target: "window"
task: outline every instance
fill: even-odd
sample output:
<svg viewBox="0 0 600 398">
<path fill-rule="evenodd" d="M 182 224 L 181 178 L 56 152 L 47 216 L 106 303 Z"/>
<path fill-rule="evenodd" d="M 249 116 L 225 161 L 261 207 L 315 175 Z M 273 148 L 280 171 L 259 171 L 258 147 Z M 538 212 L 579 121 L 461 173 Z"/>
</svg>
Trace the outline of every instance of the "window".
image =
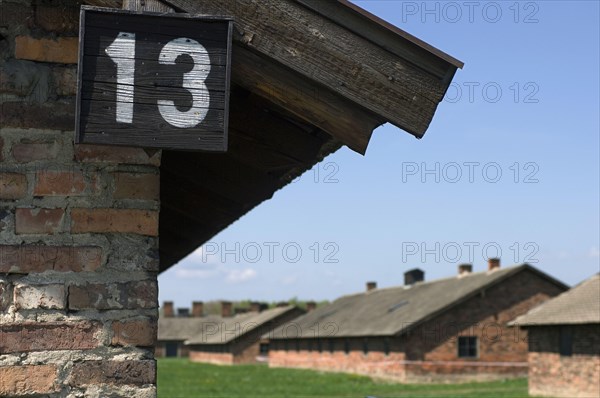
<svg viewBox="0 0 600 398">
<path fill-rule="evenodd" d="M 320 354 L 323 350 L 322 344 L 322 340 L 320 339 L 318 339 L 317 342 L 318 352 L 320 352 Z"/>
<path fill-rule="evenodd" d="M 368 354 L 369 350 L 368 341 L 367 339 L 364 339 L 363 344 L 363 352 L 365 355 Z"/>
<path fill-rule="evenodd" d="M 458 357 L 463 358 L 478 358 L 478 338 L 474 336 L 460 336 L 458 339 Z"/>
<path fill-rule="evenodd" d="M 165 345 L 165 356 L 168 357 L 177 357 L 178 355 L 178 343 L 174 342 L 167 342 Z"/>
<path fill-rule="evenodd" d="M 295 348 L 298 353 L 300 350 L 300 341 L 301 340 L 297 339 L 295 341 Z"/>
<path fill-rule="evenodd" d="M 259 350 L 261 356 L 267 356 L 269 352 L 269 344 L 267 343 L 260 343 Z"/>
<path fill-rule="evenodd" d="M 345 354 L 349 354 L 350 350 L 350 342 L 347 340 L 345 340 L 344 343 L 344 350 Z"/>
<path fill-rule="evenodd" d="M 335 341 L 333 339 L 329 339 L 328 344 L 329 342 L 329 352 L 332 353 L 334 352 L 335 348 Z"/>
<path fill-rule="evenodd" d="M 559 351 L 561 356 L 572 356 L 573 346 L 572 332 L 570 328 L 562 327 L 560 331 Z"/>
<path fill-rule="evenodd" d="M 388 337 L 387 336 L 384 340 L 383 344 L 384 346 L 384 353 L 386 356 L 389 355 L 390 351 L 390 341 Z"/>
<path fill-rule="evenodd" d="M 308 340 L 307 343 L 307 349 L 308 351 L 312 351 L 313 349 L 312 344 L 312 340 Z"/>
</svg>

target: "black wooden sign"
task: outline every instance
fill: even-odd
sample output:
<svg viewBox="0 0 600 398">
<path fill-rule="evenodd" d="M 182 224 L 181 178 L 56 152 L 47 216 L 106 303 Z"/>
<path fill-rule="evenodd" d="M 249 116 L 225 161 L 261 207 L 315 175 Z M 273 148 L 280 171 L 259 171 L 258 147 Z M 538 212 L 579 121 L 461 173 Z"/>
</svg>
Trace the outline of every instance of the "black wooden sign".
<svg viewBox="0 0 600 398">
<path fill-rule="evenodd" d="M 227 139 L 230 65 L 233 21 L 226 17 L 197 17 L 184 14 L 153 14 L 82 6 L 80 25 L 76 142 L 172 149 L 215 151 L 227 151 Z"/>
</svg>

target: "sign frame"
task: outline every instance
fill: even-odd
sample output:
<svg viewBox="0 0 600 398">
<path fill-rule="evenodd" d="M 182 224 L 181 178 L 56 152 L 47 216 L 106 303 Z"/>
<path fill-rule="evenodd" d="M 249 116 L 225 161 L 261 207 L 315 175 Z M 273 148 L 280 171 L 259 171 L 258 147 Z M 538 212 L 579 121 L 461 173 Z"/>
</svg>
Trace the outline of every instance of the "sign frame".
<svg viewBox="0 0 600 398">
<path fill-rule="evenodd" d="M 215 153 L 228 151 L 229 104 L 231 84 L 231 57 L 233 42 L 233 18 L 228 16 L 213 16 L 177 13 L 144 12 L 82 5 L 80 14 L 75 131 L 74 143 L 79 144 L 95 144 L 192 151 L 201 151 Z M 128 60 L 134 64 L 128 83 L 134 84 L 120 86 L 120 76 L 117 69 L 113 76 L 117 81 L 102 82 L 104 87 L 114 85 L 114 93 L 103 92 L 104 95 L 113 95 L 114 110 L 108 105 L 109 112 L 96 118 L 104 121 L 109 113 L 115 118 L 114 124 L 107 123 L 107 131 L 87 131 L 83 123 L 89 123 L 93 103 L 98 102 L 91 97 L 98 91 L 96 77 L 98 73 L 97 63 L 92 81 L 83 79 L 91 67 L 84 60 L 92 57 L 108 59 L 114 62 L 123 58 L 113 58 L 108 51 L 112 44 L 103 49 L 108 56 L 97 54 L 91 56 L 86 53 L 86 32 L 91 29 L 85 25 L 92 14 L 123 19 L 142 17 L 164 21 L 169 20 L 184 25 L 197 24 L 224 24 L 218 30 L 226 32 L 225 52 L 216 57 L 195 39 L 201 33 L 191 32 L 187 37 L 183 31 L 180 37 L 165 44 L 155 60 L 138 60 L 136 34 L 133 33 L 133 55 Z M 192 71 L 179 73 L 181 85 L 165 86 L 154 83 L 154 91 L 169 90 L 177 95 L 171 100 L 165 99 L 155 105 L 134 102 L 136 88 L 141 87 L 146 91 L 145 95 L 152 99 L 152 85 L 138 86 L 134 79 L 137 74 L 136 65 L 152 64 L 165 68 L 179 66 L 180 55 L 185 55 Z M 129 107 L 126 121 L 120 120 L 117 97 L 123 93 L 123 87 L 127 88 Z M 190 115 L 201 121 L 190 127 L 183 126 L 175 119 L 181 115 Z M 186 49 L 199 44 L 200 53 L 172 52 L 164 49 L 177 50 Z M 208 72 L 201 71 L 202 82 L 192 73 L 196 66 L 208 68 Z M 147 115 L 134 110 L 143 106 L 146 110 L 156 108 L 156 115 Z M 181 101 L 191 99 L 187 111 L 181 111 Z M 207 106 L 205 102 L 198 101 L 204 109 L 194 108 L 196 98 L 209 101 Z M 159 48 L 160 44 L 144 40 L 145 48 L 154 45 Z M 141 33 L 156 37 L 164 34 L 150 31 Z M 209 60 L 207 65 L 195 64 L 200 58 Z M 187 41 L 183 46 L 171 43 L 177 40 Z M 186 74 L 192 75 L 187 83 L 194 84 L 186 86 Z M 151 125 L 148 134 L 142 123 Z M 172 58 L 169 62 L 164 60 L 165 53 Z M 95 124 L 97 130 L 104 130 L 101 124 Z M 218 92 L 218 101 L 213 100 L 214 92 Z M 155 124 L 160 117 L 165 123 Z M 213 65 L 215 57 L 221 64 Z M 208 130 L 213 124 L 219 129 Z M 217 102 L 219 109 L 213 106 L 213 102 Z M 116 32 L 121 28 L 110 27 Z M 127 34 L 120 32 L 117 37 Z M 99 52 L 103 48 L 98 44 Z M 189 126 L 193 120 L 187 122 Z"/>
</svg>

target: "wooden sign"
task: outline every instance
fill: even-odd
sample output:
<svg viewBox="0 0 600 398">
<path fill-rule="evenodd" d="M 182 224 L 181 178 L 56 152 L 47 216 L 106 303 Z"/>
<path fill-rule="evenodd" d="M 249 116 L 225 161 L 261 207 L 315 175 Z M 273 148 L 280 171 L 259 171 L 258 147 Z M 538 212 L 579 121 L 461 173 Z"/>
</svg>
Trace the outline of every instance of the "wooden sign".
<svg viewBox="0 0 600 398">
<path fill-rule="evenodd" d="M 76 143 L 85 143 L 187 150 L 227 151 L 227 139 L 230 67 L 233 21 L 226 17 L 196 17 L 185 14 L 156 14 L 90 7 L 81 7 L 77 109 L 76 114 Z"/>
</svg>

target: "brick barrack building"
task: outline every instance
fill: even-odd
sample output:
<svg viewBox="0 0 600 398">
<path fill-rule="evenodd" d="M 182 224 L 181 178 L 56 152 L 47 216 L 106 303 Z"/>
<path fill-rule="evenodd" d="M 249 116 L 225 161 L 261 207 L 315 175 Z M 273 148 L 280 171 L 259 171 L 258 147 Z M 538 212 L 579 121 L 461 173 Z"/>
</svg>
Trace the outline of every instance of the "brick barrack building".
<svg viewBox="0 0 600 398">
<path fill-rule="evenodd" d="M 76 1 L 2 0 L 0 10 L 0 396 L 91 397 L 122 397 L 151 398 L 156 396 L 156 363 L 154 357 L 158 318 L 158 273 L 165 271 L 330 154 L 345 146 L 364 155 L 374 128 L 388 122 L 419 138 L 424 135 L 461 62 L 346 1 L 331 2 L 284 0 L 240 1 L 223 0 L 173 1 L 91 0 Z M 80 4 L 136 10 L 230 16 L 234 19 L 227 153 L 212 154 L 108 145 L 74 144 Z M 106 116 L 116 116 L 116 69 L 99 71 L 106 77 Z"/>
<path fill-rule="evenodd" d="M 304 313 L 300 308 L 282 303 L 275 308 L 267 309 L 267 306 L 256 302 L 251 303 L 251 306 L 243 311 L 233 310 L 231 302 L 222 301 L 220 315 L 204 315 L 202 302 L 193 302 L 191 316 L 185 311 L 177 316 L 174 314 L 172 302 L 164 302 L 163 315 L 159 318 L 156 356 L 177 357 L 189 357 L 191 361 L 219 364 L 230 364 L 253 363 L 266 360 L 268 352 L 268 341 L 262 339 L 262 335 L 270 333 L 275 328 L 286 324 Z"/>
<path fill-rule="evenodd" d="M 458 276 L 426 282 L 422 271 L 416 269 L 405 273 L 405 286 L 377 289 L 375 282 L 367 283 L 367 291 L 342 297 L 299 318 L 292 323 L 276 330 L 271 336 L 269 367 L 292 367 L 356 373 L 405 382 L 487 380 L 527 376 L 527 333 L 519 328 L 507 326 L 508 322 L 537 305 L 565 291 L 567 286 L 528 264 L 501 269 L 499 260 L 490 258 L 488 271 L 472 273 L 472 265 L 460 265 Z"/>
<path fill-rule="evenodd" d="M 516 319 L 513 324 L 527 330 L 529 335 L 529 394 L 539 396 L 574 398 L 578 397 L 595 398 L 600 397 L 600 274 L 597 274 L 557 297 L 533 309 L 526 314 Z"/>
</svg>

